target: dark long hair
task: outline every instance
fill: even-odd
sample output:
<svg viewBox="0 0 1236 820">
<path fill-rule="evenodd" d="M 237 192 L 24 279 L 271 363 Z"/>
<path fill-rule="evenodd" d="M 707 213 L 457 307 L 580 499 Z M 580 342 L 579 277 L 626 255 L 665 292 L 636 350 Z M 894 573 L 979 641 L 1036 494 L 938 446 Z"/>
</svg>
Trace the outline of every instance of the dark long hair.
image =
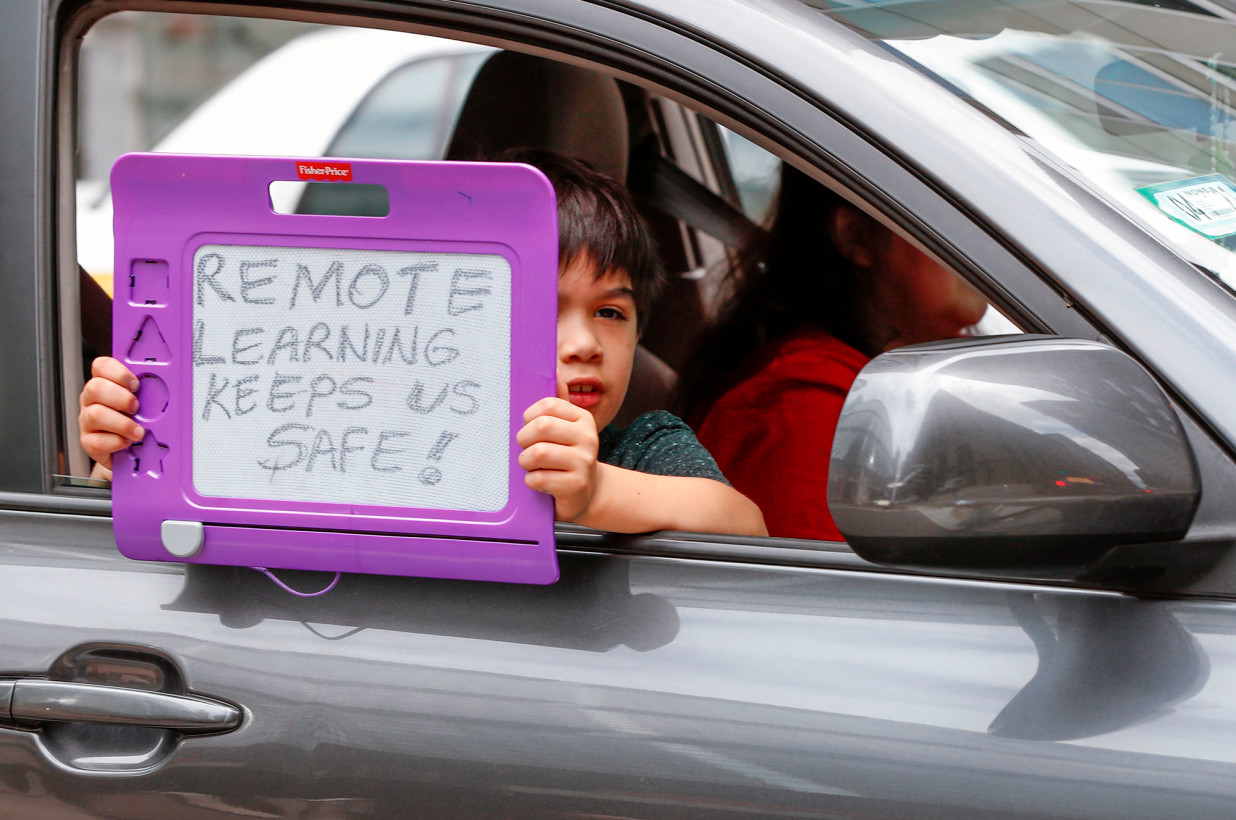
<svg viewBox="0 0 1236 820">
<path fill-rule="evenodd" d="M 764 348 L 806 326 L 819 328 L 860 350 L 864 349 L 854 312 L 861 284 L 853 266 L 834 245 L 830 237 L 830 213 L 845 202 L 840 196 L 787 165 L 783 165 L 780 190 L 769 229 L 740 252 L 730 275 L 736 279 L 736 289 L 721 310 L 717 323 L 700 337 L 686 367 L 682 369 L 676 392 L 676 408 L 692 424 L 698 424 L 718 397 L 748 374 Z"/>
</svg>

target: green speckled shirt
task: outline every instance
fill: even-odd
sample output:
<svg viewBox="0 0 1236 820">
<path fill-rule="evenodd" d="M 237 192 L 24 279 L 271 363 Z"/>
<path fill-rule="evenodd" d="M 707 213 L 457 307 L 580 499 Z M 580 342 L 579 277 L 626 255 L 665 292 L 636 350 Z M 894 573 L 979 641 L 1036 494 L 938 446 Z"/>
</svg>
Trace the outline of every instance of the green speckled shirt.
<svg viewBox="0 0 1236 820">
<path fill-rule="evenodd" d="M 599 433 L 599 461 L 623 468 L 655 475 L 710 478 L 729 485 L 712 456 L 697 439 L 690 427 L 675 415 L 663 410 L 656 410 L 639 416 L 628 428 L 620 429 L 610 424 Z"/>
</svg>

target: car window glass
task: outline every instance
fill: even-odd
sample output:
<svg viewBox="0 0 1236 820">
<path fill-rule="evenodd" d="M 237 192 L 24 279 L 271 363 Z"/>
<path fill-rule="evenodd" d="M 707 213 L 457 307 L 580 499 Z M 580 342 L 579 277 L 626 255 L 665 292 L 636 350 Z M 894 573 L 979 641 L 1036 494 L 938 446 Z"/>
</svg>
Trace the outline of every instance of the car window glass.
<svg viewBox="0 0 1236 820">
<path fill-rule="evenodd" d="M 974 3 L 967 0 L 911 0 L 907 2 L 804 1 L 879 43 L 931 78 L 943 83 L 1002 124 L 1026 136 L 1076 170 L 1193 261 L 1210 270 L 1230 287 L 1236 287 L 1236 166 L 1233 149 L 1236 138 L 1236 12 L 1229 4 L 1124 0 L 1096 3 L 1079 0 L 1015 0 L 999 3 Z"/>
<path fill-rule="evenodd" d="M 758 224 L 764 222 L 770 212 L 777 190 L 780 161 L 777 157 L 730 130 L 718 126 L 733 181 L 738 192 L 741 208 L 750 220 Z"/>
</svg>

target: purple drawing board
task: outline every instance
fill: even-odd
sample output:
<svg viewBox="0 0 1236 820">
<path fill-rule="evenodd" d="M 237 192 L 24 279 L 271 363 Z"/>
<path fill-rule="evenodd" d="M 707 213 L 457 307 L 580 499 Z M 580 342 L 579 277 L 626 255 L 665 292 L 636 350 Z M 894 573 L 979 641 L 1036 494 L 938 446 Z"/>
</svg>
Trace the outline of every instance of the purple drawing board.
<svg viewBox="0 0 1236 820">
<path fill-rule="evenodd" d="M 114 458 L 113 524 L 120 552 L 135 559 L 534 583 L 557 580 L 552 498 L 526 488 L 515 437 L 527 406 L 555 392 L 557 225 L 554 191 L 541 172 L 526 165 L 503 164 L 127 154 L 112 171 L 116 241 L 113 351 L 140 379 L 138 418 L 146 437 Z M 302 180 L 336 194 L 363 185 L 384 186 L 390 203 L 386 216 L 281 214 L 272 209 L 271 183 Z"/>
</svg>

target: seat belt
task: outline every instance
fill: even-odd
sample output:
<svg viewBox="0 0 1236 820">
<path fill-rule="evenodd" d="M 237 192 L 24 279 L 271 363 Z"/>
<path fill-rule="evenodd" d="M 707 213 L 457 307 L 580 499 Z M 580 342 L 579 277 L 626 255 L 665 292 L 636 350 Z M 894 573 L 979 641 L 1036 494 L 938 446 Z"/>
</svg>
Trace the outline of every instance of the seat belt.
<svg viewBox="0 0 1236 820">
<path fill-rule="evenodd" d="M 629 175 L 629 186 L 633 193 L 648 206 L 657 210 L 717 239 L 729 247 L 744 247 L 764 231 L 737 208 L 657 152 L 643 151 L 635 155 Z"/>
</svg>

